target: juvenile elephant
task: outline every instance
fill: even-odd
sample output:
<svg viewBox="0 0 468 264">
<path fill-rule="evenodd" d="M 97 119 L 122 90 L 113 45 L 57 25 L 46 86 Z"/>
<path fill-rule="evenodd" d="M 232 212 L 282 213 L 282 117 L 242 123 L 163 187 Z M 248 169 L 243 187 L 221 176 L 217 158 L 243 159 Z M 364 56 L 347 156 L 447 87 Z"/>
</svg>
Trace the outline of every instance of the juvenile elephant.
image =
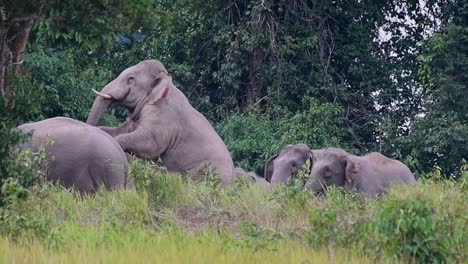
<svg viewBox="0 0 468 264">
<path fill-rule="evenodd" d="M 144 159 L 156 160 L 161 157 L 163 165 L 170 171 L 189 174 L 195 178 L 202 178 L 201 169 L 211 166 L 225 184 L 233 183 L 235 178 L 233 162 L 229 152 L 224 143 L 205 117 L 193 108 L 183 93 L 173 85 L 172 80 L 162 63 L 157 60 L 146 60 L 126 69 L 114 80 L 105 86 L 101 92 L 93 91 L 98 95 L 88 116 L 87 123 L 96 126 L 104 111 L 108 108 L 122 107 L 127 109 L 128 119 L 119 127 L 99 127 L 114 137 L 124 150 Z"/>
<path fill-rule="evenodd" d="M 259 177 L 256 173 L 252 172 L 247 172 L 243 169 L 239 167 L 235 167 L 234 170 L 236 177 L 236 178 L 243 177 L 247 177 L 254 181 L 257 184 L 267 189 L 271 187 L 271 184 L 268 182 L 263 178 Z"/>
<path fill-rule="evenodd" d="M 299 170 L 305 165 L 307 160 L 311 158 L 311 151 L 307 144 L 296 144 L 294 145 L 287 145 L 283 148 L 279 154 L 272 157 L 267 160 L 264 167 L 264 178 L 269 182 L 273 183 L 277 183 L 286 182 L 290 178 L 295 176 Z"/>
<path fill-rule="evenodd" d="M 127 165 L 127 159 L 122 149 L 116 141 L 110 136 L 99 129 L 79 121 L 63 117 L 57 117 L 22 125 L 17 128 L 24 133 L 33 133 L 30 141 L 20 145 L 18 149 L 23 150 L 29 149 L 34 152 L 38 151 L 43 145 L 50 160 L 47 169 L 47 179 L 54 182 L 59 181 L 64 187 L 72 187 L 82 193 L 92 193 L 97 191 L 99 187 L 103 186 L 107 189 L 124 189 L 127 185 L 127 177 L 126 173 Z"/>
<path fill-rule="evenodd" d="M 385 188 L 392 184 L 415 184 L 415 179 L 408 167 L 399 161 L 386 157 L 379 153 L 374 152 L 361 157 L 353 155 L 339 148 L 325 148 L 312 151 L 312 163 L 311 176 L 307 186 L 316 192 L 321 192 L 325 191 L 327 186 L 342 186 L 349 190 L 355 190 L 368 196 L 372 197 L 384 192 Z"/>
</svg>

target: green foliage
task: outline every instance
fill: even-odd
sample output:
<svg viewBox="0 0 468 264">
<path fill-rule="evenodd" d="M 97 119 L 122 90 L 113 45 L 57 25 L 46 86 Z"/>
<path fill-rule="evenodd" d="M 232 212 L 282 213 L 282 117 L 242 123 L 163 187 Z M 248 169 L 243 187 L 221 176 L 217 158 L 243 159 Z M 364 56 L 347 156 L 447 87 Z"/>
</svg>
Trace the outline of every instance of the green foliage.
<svg viewBox="0 0 468 264">
<path fill-rule="evenodd" d="M 2 176 L 0 194 L 0 234 L 8 237 L 14 240 L 21 238 L 33 239 L 38 237 L 44 240 L 47 244 L 51 243 L 51 245 L 56 242 L 56 237 L 51 231 L 51 225 L 44 218 L 34 215 L 24 207 L 25 201 L 32 195 L 40 195 L 46 190 L 48 185 L 45 183 L 46 171 L 46 167 L 49 161 L 44 148 L 41 148 L 38 153 L 32 153 L 28 150 L 21 152 L 12 149 L 13 153 L 6 161 L 6 169 L 9 173 Z M 18 207 L 23 209 L 18 210 Z"/>
<path fill-rule="evenodd" d="M 309 221 L 309 229 L 306 236 L 308 243 L 314 247 L 319 248 L 324 246 L 333 247 L 346 247 L 350 246 L 374 256 L 382 256 L 395 257 L 399 259 L 413 260 L 417 263 L 443 263 L 455 261 L 462 259 L 468 242 L 465 235 L 467 231 L 465 226 L 468 220 L 464 212 L 466 208 L 465 202 L 467 197 L 463 191 L 463 187 L 447 180 L 442 180 L 436 184 L 430 180 L 415 187 L 406 186 L 392 189 L 389 194 L 374 201 L 366 200 L 361 197 L 342 193 L 335 189 L 316 207 L 312 209 Z"/>
<path fill-rule="evenodd" d="M 145 191 L 148 196 L 148 203 L 151 208 L 157 210 L 166 207 L 170 207 L 178 204 L 183 197 L 184 193 L 181 177 L 168 173 L 151 161 L 145 161 L 138 159 L 133 159 L 129 174 L 134 180 L 136 189 L 141 192 Z"/>
<path fill-rule="evenodd" d="M 28 136 L 22 134 L 14 128 L 20 124 L 29 116 L 36 111 L 41 98 L 41 94 L 35 86 L 31 84 L 30 78 L 10 78 L 10 94 L 4 97 L 0 97 L 0 234 L 15 240 L 20 237 L 26 237 L 31 238 L 39 237 L 47 241 L 52 237 L 50 225 L 43 218 L 36 215 L 31 215 L 30 210 L 25 209 L 18 211 L 17 208 L 22 207 L 24 202 L 31 194 L 39 194 L 42 185 L 44 181 L 48 158 L 43 148 L 36 153 L 32 153 L 29 151 L 19 152 L 16 147 L 27 140 Z"/>
<path fill-rule="evenodd" d="M 95 97 L 91 89 L 101 89 L 108 81 L 108 72 L 104 69 L 95 65 L 91 59 L 85 60 L 82 57 L 82 51 L 74 49 L 55 50 L 42 48 L 40 43 L 36 43 L 28 55 L 25 62 L 26 66 L 31 68 L 33 84 L 41 90 L 45 96 L 45 100 L 41 104 L 40 112 L 36 114 L 35 118 L 42 120 L 43 119 L 58 116 L 65 116 L 80 120 L 85 121 Z"/>
<path fill-rule="evenodd" d="M 373 222 L 370 228 L 371 232 L 375 234 L 373 238 L 374 250 L 379 251 L 379 249 L 386 250 L 391 253 L 395 253 L 400 257 L 406 256 L 409 257 L 414 257 L 417 263 L 426 263 L 431 262 L 442 263 L 447 261 L 445 254 L 447 250 L 443 244 L 443 239 L 444 233 L 436 232 L 436 226 L 433 219 L 434 210 L 431 201 L 421 200 L 411 200 L 389 199 L 384 201 L 379 210 L 375 213 Z"/>
<path fill-rule="evenodd" d="M 278 242 L 284 238 L 282 234 L 277 232 L 271 228 L 267 228 L 263 227 L 251 222 L 246 221 L 239 223 L 239 227 L 244 234 L 244 236 L 237 244 L 248 248 L 255 252 L 262 249 L 266 249 L 272 251 L 277 250 L 278 246 Z"/>
<path fill-rule="evenodd" d="M 454 177 L 459 177 L 459 169 L 463 161 L 468 159 L 468 113 L 468 100 L 466 95 L 468 79 L 466 72 L 468 71 L 468 38 L 466 33 L 468 28 L 467 11 L 466 4 L 461 1 L 454 1 L 445 7 L 445 14 L 450 21 L 432 36 L 423 42 L 423 51 L 418 59 L 422 64 L 418 74 L 426 99 L 423 105 L 426 110 L 424 116 L 417 118 L 413 124 L 410 135 L 402 140 L 404 145 L 403 150 L 411 154 L 417 162 L 417 170 L 428 172 L 435 166 L 439 166 L 445 174 Z"/>
<path fill-rule="evenodd" d="M 41 171 L 44 167 L 45 153 L 41 152 L 37 154 L 27 153 L 19 153 L 15 150 L 17 146 L 23 142 L 27 137 L 19 133 L 15 128 L 21 124 L 22 120 L 37 109 L 37 103 L 35 100 L 40 97 L 40 93 L 31 84 L 29 79 L 25 78 L 22 79 L 13 79 L 11 86 L 11 94 L 4 97 L 0 97 L 0 192 L 0 207 L 13 200 L 26 198 L 29 192 L 26 188 L 32 186 L 38 179 L 44 175 Z"/>
<path fill-rule="evenodd" d="M 313 248 L 319 248 L 324 246 L 337 247 L 343 247 L 347 245 L 356 245 L 359 236 L 365 236 L 361 227 L 365 223 L 363 202 L 361 197 L 345 193 L 341 189 L 335 188 L 331 188 L 327 193 L 327 199 L 319 201 L 322 202 L 311 211 L 309 219 L 309 229 L 306 236 L 307 241 Z"/>
<path fill-rule="evenodd" d="M 8 173 L 6 178 L 2 179 L 1 184 L 0 197 L 1 205 L 13 203 L 18 200 L 23 200 L 27 198 L 30 193 L 29 188 L 42 184 L 46 177 L 47 165 L 50 159 L 46 154 L 45 149 L 41 148 L 38 153 L 33 153 L 28 150 L 22 152 L 18 152 L 15 150 L 11 150 L 15 152 L 8 161 L 7 168 Z"/>
<path fill-rule="evenodd" d="M 217 126 L 217 130 L 226 143 L 237 166 L 250 170 L 262 172 L 265 160 L 279 152 L 287 144 L 305 143 L 312 148 L 319 148 L 327 146 L 337 146 L 349 149 L 353 148 L 345 142 L 350 138 L 349 130 L 345 127 L 341 109 L 336 105 L 328 103 L 321 103 L 316 100 L 307 97 L 303 101 L 305 110 L 298 112 L 290 112 L 286 110 L 278 109 L 269 113 L 262 113 L 257 111 L 253 111 L 243 114 L 234 114 Z"/>
<path fill-rule="evenodd" d="M 2 207 L 0 210 L 0 234 L 3 236 L 13 240 L 23 239 L 35 239 L 39 238 L 43 240 L 47 243 L 54 243 L 55 234 L 51 233 L 52 229 L 50 222 L 47 222 L 46 219 L 40 218 L 33 214 L 26 212 L 19 212 L 10 208 L 6 208 Z M 14 204 L 17 206 L 19 204 Z"/>
<path fill-rule="evenodd" d="M 64 1 L 33 1 L 28 5 L 38 14 L 40 19 L 36 24 L 36 33 L 58 46 L 65 43 L 73 43 L 92 51 L 102 45 L 109 47 L 113 44 L 117 37 L 117 32 L 133 32 L 145 28 L 150 28 L 154 22 L 154 13 L 148 12 L 153 5 L 152 1 L 146 0 L 118 1 L 102 0 L 104 1 L 93 1 L 68 0 Z"/>
<path fill-rule="evenodd" d="M 426 172 L 438 164 L 449 175 L 457 170 L 466 150 L 465 110 L 463 69 L 465 62 L 464 17 L 462 1 L 429 1 L 424 6 L 415 1 L 377 1 L 370 3 L 359 1 L 330 2 L 284 1 L 239 1 L 234 5 L 229 1 L 207 1 L 202 5 L 192 0 L 160 1 L 137 0 L 127 1 L 53 1 L 45 6 L 31 37 L 32 41 L 24 60 L 31 66 L 34 82 L 45 92 L 46 100 L 34 119 L 62 115 L 84 120 L 93 98 L 89 88 L 100 89 L 124 69 L 144 59 L 159 58 L 172 75 L 176 86 L 186 94 L 193 105 L 211 121 L 219 123 L 218 128 L 226 139 L 236 161 L 242 167 L 260 171 L 264 160 L 280 149 L 284 143 L 304 142 L 316 146 L 340 146 L 357 152 L 380 151 L 390 156 L 409 161 L 415 170 Z M 117 118 L 105 117 L 104 124 L 117 124 L 126 113 L 115 111 Z M 440 21 L 440 31 L 425 41 L 421 40 L 435 29 L 435 21 Z M 43 1 L 34 1 L 30 4 L 23 1 L 26 14 Z M 416 22 L 406 24 L 404 17 Z M 427 112 L 424 118 L 417 117 L 422 112 Z"/>
</svg>

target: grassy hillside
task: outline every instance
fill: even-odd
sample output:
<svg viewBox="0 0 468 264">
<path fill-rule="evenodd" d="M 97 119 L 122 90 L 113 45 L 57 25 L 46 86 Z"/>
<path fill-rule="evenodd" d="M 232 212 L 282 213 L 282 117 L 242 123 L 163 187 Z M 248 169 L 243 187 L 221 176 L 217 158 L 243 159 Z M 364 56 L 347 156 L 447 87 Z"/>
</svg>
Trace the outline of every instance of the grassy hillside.
<svg viewBox="0 0 468 264">
<path fill-rule="evenodd" d="M 396 186 L 390 190 L 388 195 L 375 200 L 369 200 L 334 188 L 327 197 L 314 197 L 294 183 L 268 192 L 246 181 L 239 181 L 235 186 L 223 187 L 212 176 L 201 182 L 187 181 L 176 175 L 166 174 L 149 162 L 134 161 L 130 172 L 135 178 L 136 190 L 121 192 L 102 191 L 93 196 L 81 197 L 77 194 L 55 186 L 45 185 L 35 186 L 30 199 L 15 201 L 0 211 L 0 263 L 87 263 L 91 262 L 206 263 L 260 263 L 372 263 L 376 261 L 395 262 L 451 262 L 466 263 L 468 248 L 468 225 L 466 181 L 455 183 L 450 181 L 420 180 L 416 186 Z"/>
</svg>

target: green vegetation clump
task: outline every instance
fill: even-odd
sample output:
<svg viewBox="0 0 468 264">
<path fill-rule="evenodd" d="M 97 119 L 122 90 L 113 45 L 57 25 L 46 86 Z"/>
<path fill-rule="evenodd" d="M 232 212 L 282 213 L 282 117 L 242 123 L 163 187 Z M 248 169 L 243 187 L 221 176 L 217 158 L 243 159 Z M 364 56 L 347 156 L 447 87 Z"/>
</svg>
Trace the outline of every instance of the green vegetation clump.
<svg viewBox="0 0 468 264">
<path fill-rule="evenodd" d="M 42 177 L 42 170 L 45 166 L 46 158 L 44 151 L 37 154 L 29 153 L 19 153 L 16 148 L 27 139 L 29 135 L 24 135 L 20 133 L 15 128 L 23 123 L 33 111 L 37 111 L 41 96 L 41 92 L 32 87 L 30 78 L 12 79 L 10 92 L 4 96 L 0 96 L 0 207 L 5 205 L 17 199 L 22 199 L 27 197 L 29 193 L 28 187 L 30 187 Z"/>
</svg>

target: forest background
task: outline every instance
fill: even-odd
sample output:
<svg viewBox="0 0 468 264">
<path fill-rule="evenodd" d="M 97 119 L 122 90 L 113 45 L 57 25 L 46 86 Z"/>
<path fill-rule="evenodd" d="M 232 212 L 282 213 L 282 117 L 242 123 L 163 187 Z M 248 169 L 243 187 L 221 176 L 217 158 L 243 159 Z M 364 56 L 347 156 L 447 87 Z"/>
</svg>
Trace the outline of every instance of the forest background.
<svg viewBox="0 0 468 264">
<path fill-rule="evenodd" d="M 263 162 L 286 144 L 303 142 L 314 148 L 329 146 L 341 147 L 356 154 L 378 151 L 386 155 L 403 161 L 417 174 L 438 170 L 449 177 L 457 178 L 468 154 L 468 98 L 466 94 L 468 63 L 468 4 L 464 1 L 381 0 L 377 1 L 279 0 L 226 1 L 160 0 L 7 1 L 1 3 L 1 120 L 0 154 L 5 162 L 11 154 L 10 149 L 20 138 L 9 129 L 22 123 L 57 116 L 65 116 L 84 121 L 95 97 L 90 88 L 99 90 L 126 68 L 146 59 L 160 59 L 172 75 L 177 87 L 185 93 L 192 104 L 210 120 L 225 141 L 237 165 L 261 173 Z M 126 112 L 115 110 L 102 122 L 115 125 L 125 118 Z M 5 175 L 7 166 L 4 161 L 1 170 Z"/>
</svg>

